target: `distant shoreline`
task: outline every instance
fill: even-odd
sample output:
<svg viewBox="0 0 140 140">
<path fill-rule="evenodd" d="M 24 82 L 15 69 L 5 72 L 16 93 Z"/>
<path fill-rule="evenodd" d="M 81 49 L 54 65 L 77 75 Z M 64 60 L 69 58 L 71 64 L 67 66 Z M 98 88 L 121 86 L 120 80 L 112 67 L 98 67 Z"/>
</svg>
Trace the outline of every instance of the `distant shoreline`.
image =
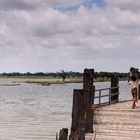
<svg viewBox="0 0 140 140">
<path fill-rule="evenodd" d="M 11 84 L 11 85 L 15 85 L 13 84 L 14 82 L 16 86 L 16 83 L 19 83 L 19 81 L 17 80 L 16 82 L 16 79 L 21 79 L 20 80 L 20 84 L 21 83 L 24 82 L 22 83 L 32 84 L 36 84 L 44 86 L 50 86 L 52 84 L 60 84 L 75 83 L 83 83 L 83 77 L 70 77 L 65 79 L 65 82 L 63 82 L 62 78 L 58 77 L 54 77 L 42 76 L 11 76 L 9 77 L 1 76 L 0 79 L 14 79 Z M 104 78 L 100 77 L 96 79 L 95 78 L 94 82 L 109 82 L 112 80 L 109 78 Z M 125 81 L 129 79 L 125 78 L 125 79 L 123 78 L 118 80 L 121 81 Z"/>
</svg>

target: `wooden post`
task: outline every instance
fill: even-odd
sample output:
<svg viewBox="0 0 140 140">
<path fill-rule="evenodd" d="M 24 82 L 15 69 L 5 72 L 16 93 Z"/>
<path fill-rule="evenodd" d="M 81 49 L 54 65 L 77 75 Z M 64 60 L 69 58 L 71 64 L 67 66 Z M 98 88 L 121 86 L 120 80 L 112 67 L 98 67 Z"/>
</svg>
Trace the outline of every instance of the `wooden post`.
<svg viewBox="0 0 140 140">
<path fill-rule="evenodd" d="M 84 72 L 83 87 L 83 91 L 82 89 L 76 90 L 76 89 L 74 90 L 73 99 L 72 117 L 71 133 L 69 139 L 70 140 L 85 140 L 85 133 L 92 133 L 93 131 L 93 112 L 92 107 L 94 100 L 94 96 L 95 86 L 93 86 L 94 70 L 92 69 L 85 69 Z"/>
<path fill-rule="evenodd" d="M 72 119 L 71 132 L 69 140 L 85 140 L 85 129 L 84 114 L 84 94 L 83 90 L 74 89 L 73 100 L 72 116 Z"/>
<path fill-rule="evenodd" d="M 101 90 L 99 90 L 99 108 L 101 105 Z"/>
<path fill-rule="evenodd" d="M 94 96 L 94 89 L 95 91 L 93 84 L 94 73 L 94 69 L 85 69 L 84 72 L 83 86 L 84 96 L 85 100 L 84 101 L 85 108 L 84 106 L 85 121 L 85 132 L 88 133 L 92 133 L 93 131 L 93 112 L 92 107 Z"/>
<path fill-rule="evenodd" d="M 62 128 L 64 129 L 60 130 L 59 136 L 59 140 L 67 140 L 68 134 L 68 128 Z"/>
<path fill-rule="evenodd" d="M 138 84 L 138 99 L 140 99 L 140 84 Z"/>
<path fill-rule="evenodd" d="M 56 140 L 58 140 L 58 133 L 56 133 Z"/>
<path fill-rule="evenodd" d="M 109 104 L 111 104 L 111 89 L 109 89 Z"/>
<path fill-rule="evenodd" d="M 115 74 L 113 74 L 111 78 L 111 88 L 114 87 L 118 87 L 118 88 L 112 89 L 111 90 L 111 94 L 113 95 L 114 93 L 118 93 L 119 91 L 119 81 L 117 75 Z M 119 95 L 116 95 L 112 96 L 111 97 L 111 102 L 118 102 L 119 100 Z"/>
</svg>

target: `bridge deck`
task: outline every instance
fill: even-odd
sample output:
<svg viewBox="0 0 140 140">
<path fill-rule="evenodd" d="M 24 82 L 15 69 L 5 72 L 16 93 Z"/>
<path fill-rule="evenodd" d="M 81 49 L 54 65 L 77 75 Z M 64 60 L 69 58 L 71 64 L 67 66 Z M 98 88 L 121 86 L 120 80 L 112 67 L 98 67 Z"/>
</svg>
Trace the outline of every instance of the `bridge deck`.
<svg viewBox="0 0 140 140">
<path fill-rule="evenodd" d="M 96 130 L 96 140 L 140 140 L 140 100 L 138 104 L 137 102 L 137 106 L 135 109 L 131 109 L 132 101 L 128 101 L 128 102 L 119 103 L 106 106 L 98 108 L 95 110 L 94 125 L 94 126 Z M 92 140 L 91 135 L 90 135 L 86 137 L 86 140 Z"/>
</svg>

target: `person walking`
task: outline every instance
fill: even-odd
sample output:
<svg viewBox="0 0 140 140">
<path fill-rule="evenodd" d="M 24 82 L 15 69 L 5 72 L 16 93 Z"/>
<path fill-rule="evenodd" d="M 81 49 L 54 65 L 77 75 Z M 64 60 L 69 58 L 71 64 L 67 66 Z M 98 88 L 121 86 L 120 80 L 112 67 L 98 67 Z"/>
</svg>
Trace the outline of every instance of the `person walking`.
<svg viewBox="0 0 140 140">
<path fill-rule="evenodd" d="M 136 105 L 136 102 L 138 102 L 137 96 L 138 92 L 138 82 L 139 82 L 137 78 L 135 77 L 131 77 L 131 81 L 130 79 L 129 83 L 131 86 L 131 92 L 133 100 L 132 107 L 132 109 L 135 109 Z"/>
</svg>

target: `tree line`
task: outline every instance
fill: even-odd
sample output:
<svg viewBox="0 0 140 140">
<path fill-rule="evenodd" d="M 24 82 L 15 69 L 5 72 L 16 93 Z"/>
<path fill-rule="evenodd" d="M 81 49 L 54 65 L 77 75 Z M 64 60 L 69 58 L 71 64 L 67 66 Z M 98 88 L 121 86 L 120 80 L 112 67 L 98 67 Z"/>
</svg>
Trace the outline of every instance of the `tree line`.
<svg viewBox="0 0 140 140">
<path fill-rule="evenodd" d="M 62 72 L 51 72 L 47 73 L 43 72 L 39 72 L 33 73 L 29 72 L 23 73 L 17 72 L 14 72 L 10 73 L 1 73 L 0 76 L 10 77 L 17 76 L 46 76 L 57 77 L 61 77 L 62 73 Z M 71 72 L 63 72 L 66 76 L 67 74 L 67 77 L 80 77 L 84 74 L 79 72 L 75 72 L 69 71 Z"/>
<path fill-rule="evenodd" d="M 67 78 L 72 77 L 82 77 L 83 75 L 84 74 L 80 72 L 76 72 L 70 71 L 68 72 L 62 71 L 58 72 L 48 72 L 50 73 L 40 72 L 33 73 L 29 72 L 23 73 L 18 72 L 6 73 L 1 73 L 0 76 L 8 77 L 21 76 L 43 76 L 58 77 L 63 77 L 64 75 L 65 79 L 67 76 Z M 129 73 L 112 72 L 95 72 L 95 79 L 99 77 L 104 78 L 111 78 L 112 74 L 116 73 L 114 74 L 118 75 L 119 78 L 128 78 Z"/>
</svg>

